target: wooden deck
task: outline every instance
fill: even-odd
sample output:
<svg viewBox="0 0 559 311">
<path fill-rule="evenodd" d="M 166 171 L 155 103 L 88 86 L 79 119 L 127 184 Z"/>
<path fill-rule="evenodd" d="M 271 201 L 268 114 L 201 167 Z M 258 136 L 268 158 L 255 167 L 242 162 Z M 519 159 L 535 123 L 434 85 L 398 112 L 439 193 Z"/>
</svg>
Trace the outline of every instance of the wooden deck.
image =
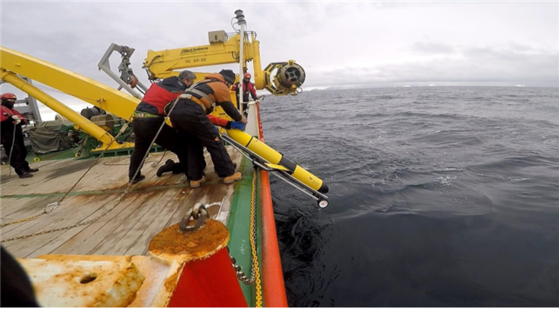
<svg viewBox="0 0 559 311">
<path fill-rule="evenodd" d="M 92 223 L 63 230 L 10 241 L 2 242 L 3 246 L 17 258 L 32 258 L 46 254 L 146 255 L 148 245 L 152 237 L 168 226 L 179 222 L 187 210 L 197 203 L 207 203 L 221 202 L 221 206 L 213 206 L 208 209 L 213 219 L 226 223 L 235 186 L 223 184 L 214 171 L 212 162 L 206 154 L 207 167 L 205 171 L 208 179 L 200 188 L 191 189 L 187 183 L 183 174 L 172 175 L 168 173 L 159 178 L 155 174 L 158 167 L 152 167 L 161 157 L 162 153 L 156 153 L 149 156 L 142 170 L 145 180 L 135 185 L 122 201 L 116 205 L 127 186 L 129 157 L 101 158 L 54 211 L 31 220 L 6 226 L 0 229 L 0 236 L 2 241 L 13 238 L 76 225 L 95 219 L 111 210 L 110 212 Z M 42 213 L 48 204 L 58 201 L 80 178 L 91 165 L 95 159 L 83 160 L 68 159 L 67 160 L 33 162 L 30 166 L 41 169 L 33 178 L 21 179 L 13 172 L 8 176 L 11 168 L 5 165 L 1 167 L 0 186 L 1 191 L 0 210 L 1 223 L 4 224 Z M 240 166 L 242 157 L 237 151 L 228 148 L 233 162 Z M 167 153 L 160 166 L 169 158 L 177 160 L 173 154 Z"/>
</svg>

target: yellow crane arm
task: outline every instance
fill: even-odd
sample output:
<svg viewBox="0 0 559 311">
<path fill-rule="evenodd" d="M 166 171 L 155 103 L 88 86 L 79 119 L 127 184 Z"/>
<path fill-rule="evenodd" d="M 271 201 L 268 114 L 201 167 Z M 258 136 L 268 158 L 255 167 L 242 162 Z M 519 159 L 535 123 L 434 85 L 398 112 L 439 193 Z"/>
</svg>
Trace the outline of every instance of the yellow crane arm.
<svg viewBox="0 0 559 311">
<path fill-rule="evenodd" d="M 238 34 L 224 42 L 214 42 L 208 45 L 182 48 L 159 51 L 155 51 L 149 50 L 143 65 L 148 69 L 151 74 L 151 79 L 160 79 L 175 75 L 173 71 L 179 69 L 201 67 L 233 63 L 239 63 L 239 45 L 240 37 Z M 249 48 L 253 43 L 245 42 L 245 48 Z M 244 57 L 247 61 L 252 60 L 253 56 Z"/>
<path fill-rule="evenodd" d="M 91 79 L 71 71 L 50 63 L 5 47 L 0 47 L 0 67 L 2 71 L 9 71 L 26 77 L 46 85 L 84 101 L 111 113 L 123 119 L 130 121 L 133 112 L 140 101 L 139 99 Z M 52 109 L 67 117 L 68 111 L 62 112 L 54 108 Z"/>
<path fill-rule="evenodd" d="M 13 72 L 2 69 L 0 71 L 0 78 L 5 81 L 11 84 L 42 102 L 65 117 L 101 142 L 102 142 L 105 147 L 109 146 L 112 148 L 116 148 L 115 139 L 112 135 L 101 128 L 94 123 L 82 116 L 31 84 L 19 77 Z"/>
<path fill-rule="evenodd" d="M 241 37 L 238 33 L 229 39 L 224 31 L 209 32 L 209 45 L 205 45 L 158 51 L 149 50 L 143 66 L 148 71 L 150 80 L 161 79 L 178 75 L 178 69 L 195 68 L 223 64 L 240 63 L 240 46 Z M 254 32 L 250 32 L 250 37 L 244 37 L 243 52 L 243 66 L 246 73 L 247 69 L 247 62 L 253 62 L 253 67 L 255 86 L 257 90 L 266 89 L 275 95 L 296 94 L 300 86 L 304 83 L 305 75 L 304 69 L 292 60 L 286 62 L 272 63 L 262 71 L 260 53 L 260 43 L 256 38 Z M 196 73 L 198 80 L 204 78 L 204 73 Z"/>
</svg>

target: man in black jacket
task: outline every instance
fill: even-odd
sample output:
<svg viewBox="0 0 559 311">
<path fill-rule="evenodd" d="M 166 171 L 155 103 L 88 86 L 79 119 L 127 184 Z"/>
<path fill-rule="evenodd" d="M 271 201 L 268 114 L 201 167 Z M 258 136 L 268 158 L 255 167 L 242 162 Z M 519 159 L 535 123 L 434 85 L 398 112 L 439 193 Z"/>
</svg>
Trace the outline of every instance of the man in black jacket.
<svg viewBox="0 0 559 311">
<path fill-rule="evenodd" d="M 152 84 L 144 96 L 134 113 L 133 128 L 135 136 L 135 146 L 131 156 L 129 171 L 129 182 L 136 183 L 145 179 L 145 175 L 141 175 L 141 162 L 145 155 L 151 147 L 152 142 L 159 129 L 165 121 L 165 113 L 164 109 L 166 105 L 173 101 L 192 84 L 196 77 L 194 73 L 185 69 L 177 76 L 169 77 L 159 82 Z M 175 171 L 187 172 L 188 162 L 188 152 L 187 143 L 182 136 L 177 133 L 171 126 L 164 124 L 162 129 L 155 141 L 155 143 L 176 154 L 182 167 L 182 171 L 176 166 Z"/>
</svg>

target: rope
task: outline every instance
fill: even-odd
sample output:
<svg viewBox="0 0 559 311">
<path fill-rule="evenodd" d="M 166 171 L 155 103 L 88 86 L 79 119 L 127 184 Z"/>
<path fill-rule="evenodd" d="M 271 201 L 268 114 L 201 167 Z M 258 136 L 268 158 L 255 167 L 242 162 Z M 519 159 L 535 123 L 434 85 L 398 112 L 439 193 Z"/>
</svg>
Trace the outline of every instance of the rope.
<svg viewBox="0 0 559 311">
<path fill-rule="evenodd" d="M 166 124 L 167 119 L 168 119 L 176 106 L 176 104 L 180 98 L 180 96 L 175 99 L 175 100 L 172 104 L 171 108 L 169 112 L 163 121 L 155 136 L 150 145 L 151 147 L 155 142 L 156 140 L 163 128 Z M 144 164 L 146 159 L 149 154 L 150 150 L 149 147 L 143 158 L 141 163 L 138 167 L 135 173 L 130 181 L 129 180 L 128 186 L 123 194 L 123 197 L 127 194 L 132 185 L 132 181 L 136 179 L 137 175 Z M 161 158 L 160 162 L 163 159 Z"/>
<path fill-rule="evenodd" d="M 48 205 L 54 204 L 57 208 L 59 205 L 68 195 L 81 181 L 87 174 L 97 163 L 103 156 L 104 154 L 110 147 L 125 131 L 128 126 L 129 125 L 126 125 L 122 127 L 117 136 L 116 135 L 102 152 L 95 160 L 79 179 L 75 182 L 73 186 L 65 193 L 61 199 L 56 202 L 50 204 Z"/>
<path fill-rule="evenodd" d="M 262 289 L 259 270 L 258 257 L 256 250 L 256 230 L 255 225 L 257 220 L 256 217 L 255 207 L 256 195 L 256 168 L 253 172 L 252 192 L 251 203 L 251 214 L 250 231 L 252 235 L 250 241 L 253 265 L 254 265 L 256 297 L 256 307 L 261 309 L 262 305 Z"/>
<path fill-rule="evenodd" d="M 163 154 L 162 155 L 158 161 L 153 161 L 151 167 L 155 167 L 159 166 L 159 165 L 162 161 L 164 158 L 166 154 L 167 150 L 164 150 Z"/>
</svg>

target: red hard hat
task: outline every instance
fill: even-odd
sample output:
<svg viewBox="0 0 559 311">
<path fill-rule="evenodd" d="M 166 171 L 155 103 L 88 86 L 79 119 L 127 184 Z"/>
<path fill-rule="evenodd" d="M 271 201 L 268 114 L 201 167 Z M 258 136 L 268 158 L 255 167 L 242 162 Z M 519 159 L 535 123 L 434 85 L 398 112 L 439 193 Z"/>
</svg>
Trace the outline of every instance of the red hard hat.
<svg viewBox="0 0 559 311">
<path fill-rule="evenodd" d="M 1 95 L 1 100 L 5 100 L 10 99 L 16 100 L 17 98 L 15 94 L 11 93 L 5 93 Z"/>
<path fill-rule="evenodd" d="M 249 73 L 245 73 L 244 76 L 245 80 L 246 78 L 250 79 L 251 78 L 251 74 Z"/>
</svg>

